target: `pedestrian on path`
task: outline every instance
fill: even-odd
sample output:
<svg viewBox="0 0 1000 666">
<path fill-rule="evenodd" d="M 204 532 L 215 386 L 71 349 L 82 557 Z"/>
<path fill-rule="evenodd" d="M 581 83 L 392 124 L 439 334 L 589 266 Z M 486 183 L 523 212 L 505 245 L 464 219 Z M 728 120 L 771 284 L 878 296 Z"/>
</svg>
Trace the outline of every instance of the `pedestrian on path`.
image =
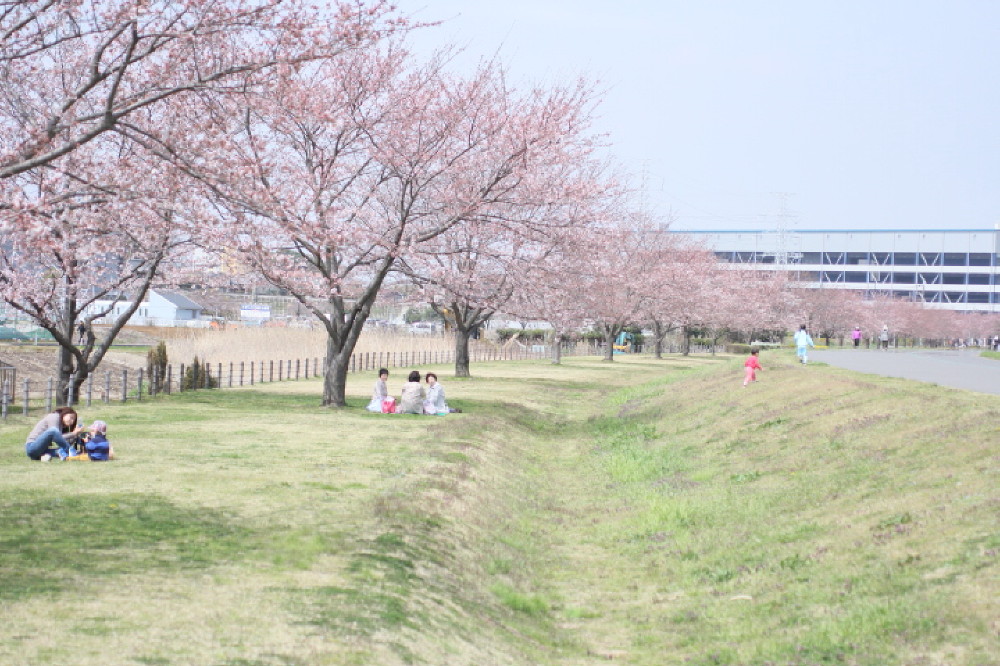
<svg viewBox="0 0 1000 666">
<path fill-rule="evenodd" d="M 883 325 L 883 327 L 879 337 L 880 343 L 880 347 L 885 350 L 887 350 L 889 345 L 889 338 L 890 340 L 889 330 L 887 325 Z"/>
<path fill-rule="evenodd" d="M 852 332 L 851 335 L 853 342 L 854 347 L 857 348 L 859 347 L 862 336 L 861 328 L 856 326 Z"/>
<path fill-rule="evenodd" d="M 796 346 L 798 359 L 803 364 L 807 364 L 808 360 L 808 347 L 815 347 L 813 340 L 808 332 L 805 324 L 802 324 L 799 331 L 795 333 L 794 338 Z"/>
</svg>

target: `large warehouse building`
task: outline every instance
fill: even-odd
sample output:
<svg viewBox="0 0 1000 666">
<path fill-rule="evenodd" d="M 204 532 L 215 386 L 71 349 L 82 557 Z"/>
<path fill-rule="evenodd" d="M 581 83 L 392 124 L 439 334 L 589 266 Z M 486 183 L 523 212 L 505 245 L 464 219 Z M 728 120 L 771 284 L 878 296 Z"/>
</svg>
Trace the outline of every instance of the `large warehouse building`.
<svg viewBox="0 0 1000 666">
<path fill-rule="evenodd" d="M 994 229 L 860 230 L 821 230 L 749 231 L 727 230 L 677 232 L 700 240 L 719 257 L 729 262 L 753 264 L 768 270 L 788 271 L 801 286 L 856 290 L 867 294 L 884 293 L 953 310 L 983 312 L 1000 312 L 1000 228 Z"/>
</svg>

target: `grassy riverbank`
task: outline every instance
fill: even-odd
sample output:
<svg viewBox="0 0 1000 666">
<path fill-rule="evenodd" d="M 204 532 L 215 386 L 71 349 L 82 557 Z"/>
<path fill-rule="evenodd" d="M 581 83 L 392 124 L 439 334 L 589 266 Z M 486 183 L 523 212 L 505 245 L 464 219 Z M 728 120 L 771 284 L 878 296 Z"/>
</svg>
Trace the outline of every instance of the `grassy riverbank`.
<svg viewBox="0 0 1000 666">
<path fill-rule="evenodd" d="M 320 386 L 316 380 L 174 396 L 151 403 L 84 410 L 84 419 L 105 418 L 122 459 L 109 464 L 29 463 L 23 455 L 23 434 L 33 424 L 12 418 L 0 428 L 0 662 L 42 664 L 587 664 L 611 661 L 634 664 L 988 664 L 998 648 L 998 423 L 1000 398 L 792 363 L 786 352 L 772 352 L 757 384 L 743 390 L 741 363 L 723 358 L 624 359 L 608 365 L 594 359 L 476 365 L 472 381 L 441 377 L 461 414 L 443 418 L 370 415 L 362 411 L 372 377 L 351 377 L 352 408 L 338 412 L 318 409 Z"/>
</svg>

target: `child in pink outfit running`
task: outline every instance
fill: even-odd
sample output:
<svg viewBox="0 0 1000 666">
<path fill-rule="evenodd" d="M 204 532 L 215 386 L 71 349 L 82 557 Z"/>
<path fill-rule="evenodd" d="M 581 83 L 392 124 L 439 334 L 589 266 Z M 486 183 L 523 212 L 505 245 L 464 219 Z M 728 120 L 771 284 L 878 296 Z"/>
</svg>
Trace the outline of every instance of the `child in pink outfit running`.
<svg viewBox="0 0 1000 666">
<path fill-rule="evenodd" d="M 746 387 L 750 381 L 757 381 L 756 376 L 756 370 L 761 370 L 763 369 L 758 360 L 759 349 L 755 348 L 751 350 L 751 355 L 746 360 L 744 364 L 745 368 L 745 378 L 742 386 Z"/>
</svg>

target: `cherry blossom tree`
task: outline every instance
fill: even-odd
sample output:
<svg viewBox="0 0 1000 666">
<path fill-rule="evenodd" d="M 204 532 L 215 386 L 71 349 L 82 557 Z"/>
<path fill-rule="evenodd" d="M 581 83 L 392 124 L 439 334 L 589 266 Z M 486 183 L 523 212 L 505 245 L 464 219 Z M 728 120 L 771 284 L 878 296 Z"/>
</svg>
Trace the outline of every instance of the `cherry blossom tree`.
<svg viewBox="0 0 1000 666">
<path fill-rule="evenodd" d="M 185 246 L 191 236 L 186 223 L 192 210 L 185 198 L 185 185 L 167 165 L 136 153 L 123 140 L 108 135 L 42 169 L 22 173 L 11 179 L 21 185 L 22 197 L 0 217 L 0 297 L 12 308 L 25 314 L 50 333 L 58 345 L 58 394 L 76 400 L 80 387 L 99 365 L 118 333 L 138 308 L 165 261 Z M 74 344 L 77 323 L 85 325 L 86 334 L 81 344 Z M 103 325 L 99 331 L 92 324 L 98 319 Z"/>
<path fill-rule="evenodd" d="M 351 354 L 388 273 L 451 230 L 483 219 L 487 206 L 504 204 L 536 164 L 567 131 L 566 122 L 585 100 L 581 92 L 557 90 L 538 99 L 521 100 L 511 92 L 495 67 L 486 65 L 467 79 L 446 74 L 437 60 L 417 66 L 398 47 L 389 45 L 381 49 L 356 50 L 329 61 L 287 72 L 267 90 L 248 92 L 234 112 L 232 98 L 217 100 L 204 113 L 206 143 L 200 159 L 186 161 L 182 167 L 204 183 L 222 212 L 216 230 L 219 245 L 232 249 L 246 265 L 294 297 L 325 326 L 328 336 L 323 405 L 345 406 L 345 384 Z M 523 113 L 534 113 L 530 123 Z"/>
<path fill-rule="evenodd" d="M 538 131 L 538 118 L 549 117 L 564 129 L 551 133 L 547 145 L 535 145 L 536 164 L 501 201 L 483 207 L 480 213 L 427 243 L 403 262 L 406 272 L 422 289 L 430 305 L 453 326 L 456 345 L 455 376 L 469 377 L 469 338 L 475 328 L 483 325 L 499 310 L 526 304 L 527 300 L 518 296 L 538 289 L 553 303 L 553 293 L 546 293 L 546 283 L 553 278 L 552 267 L 559 265 L 565 269 L 564 258 L 573 254 L 572 241 L 591 219 L 583 212 L 592 210 L 615 192 L 616 184 L 603 176 L 604 165 L 591 158 L 592 144 L 579 135 L 585 123 L 567 115 L 580 114 L 582 105 L 552 96 L 542 114 L 531 108 L 518 111 L 521 119 L 533 118 L 531 135 Z"/>
<path fill-rule="evenodd" d="M 122 121 L 171 97 L 209 90 L 221 90 L 263 83 L 275 66 L 293 66 L 363 44 L 401 27 L 403 22 L 391 16 L 391 5 L 381 0 L 335 3 L 329 12 L 318 12 L 303 3 L 277 0 L 84 0 L 27 0 L 0 5 L 0 180 L 49 164 L 121 125 Z"/>
<path fill-rule="evenodd" d="M 588 320 L 595 329 L 601 333 L 605 343 L 604 361 L 613 361 L 614 345 L 616 339 L 626 326 L 641 322 L 654 296 L 654 278 L 657 259 L 656 253 L 645 251 L 663 232 L 647 222 L 644 215 L 624 209 L 618 223 L 598 226 L 593 229 L 590 248 L 582 257 L 578 274 L 579 298 L 588 315 Z"/>
<path fill-rule="evenodd" d="M 796 320 L 808 323 L 809 327 L 816 335 L 825 337 L 828 345 L 831 337 L 839 337 L 842 345 L 844 335 L 859 323 L 861 298 L 856 292 L 843 289 L 826 288 L 828 289 L 800 289 L 796 291 L 797 305 Z"/>
<path fill-rule="evenodd" d="M 525 266 L 519 275 L 520 283 L 507 307 L 507 311 L 521 318 L 546 321 L 552 326 L 551 360 L 553 364 L 561 364 L 562 345 L 570 338 L 571 333 L 583 327 L 590 315 L 582 295 L 582 289 L 587 280 L 583 279 L 587 256 L 591 251 L 594 238 L 584 217 L 580 224 L 563 230 L 558 243 L 543 261 L 533 262 Z"/>
<path fill-rule="evenodd" d="M 664 339 L 667 334 L 679 328 L 689 330 L 697 322 L 705 320 L 710 310 L 708 296 L 715 272 L 719 269 L 719 263 L 712 253 L 693 242 L 671 234 L 664 229 L 662 233 L 652 236 L 647 251 L 655 252 L 658 256 L 650 264 L 652 293 L 644 308 L 642 320 L 649 324 L 653 332 L 654 354 L 657 359 L 662 358 Z"/>
<path fill-rule="evenodd" d="M 282 69 L 296 68 L 373 42 L 405 25 L 382 0 L 337 3 L 325 12 L 293 0 L 222 0 L 214 2 L 159 0 L 29 0 L 0 4 L 0 228 L 3 232 L 0 294 L 9 305 L 37 320 L 60 344 L 58 369 L 61 389 L 75 376 L 70 396 L 100 362 L 112 342 L 184 235 L 175 229 L 187 214 L 178 203 L 185 189 L 167 166 L 150 163 L 133 142 L 172 156 L 187 146 L 189 118 L 168 109 L 190 109 L 191 102 L 207 95 L 239 93 L 266 88 Z M 121 313 L 96 341 L 92 327 L 83 346 L 72 345 L 75 322 L 106 317 L 112 309 Z M 96 306 L 110 297 L 111 309 Z"/>
</svg>

